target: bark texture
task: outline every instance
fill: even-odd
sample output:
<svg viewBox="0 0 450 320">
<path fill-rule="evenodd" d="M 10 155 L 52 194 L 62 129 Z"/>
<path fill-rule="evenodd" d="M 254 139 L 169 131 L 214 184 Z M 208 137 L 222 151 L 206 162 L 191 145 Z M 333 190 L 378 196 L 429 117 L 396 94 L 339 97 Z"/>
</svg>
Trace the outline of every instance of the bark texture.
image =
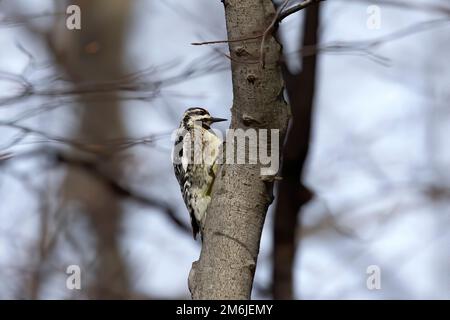
<svg viewBox="0 0 450 320">
<path fill-rule="evenodd" d="M 240 164 L 223 164 L 220 170 L 212 191 L 212 201 L 208 210 L 204 231 L 202 249 L 199 261 L 194 262 L 189 277 L 189 286 L 193 299 L 250 299 L 259 249 L 261 234 L 267 210 L 272 200 L 273 177 L 261 177 L 260 165 Z M 280 133 L 281 147 L 289 117 L 289 107 L 283 96 L 284 87 L 279 62 L 282 48 L 273 36 L 269 35 L 265 40 L 265 68 L 260 63 L 261 38 L 252 40 L 233 42 L 229 43 L 231 61 L 234 101 L 233 100 L 231 128 L 278 129 Z M 263 34 L 275 16 L 275 8 L 270 0 L 222 0 L 225 10 L 228 40 L 256 37 Z"/>
<path fill-rule="evenodd" d="M 299 210 L 311 199 L 312 195 L 310 191 L 302 182 L 303 171 L 309 151 L 315 91 L 317 58 L 316 54 L 310 54 L 307 50 L 313 51 L 318 41 L 319 17 L 319 5 L 318 3 L 307 8 L 305 19 L 303 23 L 303 42 L 299 42 L 302 48 L 303 55 L 299 56 L 302 66 L 302 70 L 296 73 L 292 72 L 283 64 L 283 74 L 290 103 L 292 107 L 292 123 L 288 133 L 283 155 L 282 173 L 283 179 L 279 185 L 277 202 L 274 221 L 273 288 L 273 299 L 293 299 L 293 268 L 296 250 L 296 232 L 299 228 L 298 219 Z"/>
</svg>

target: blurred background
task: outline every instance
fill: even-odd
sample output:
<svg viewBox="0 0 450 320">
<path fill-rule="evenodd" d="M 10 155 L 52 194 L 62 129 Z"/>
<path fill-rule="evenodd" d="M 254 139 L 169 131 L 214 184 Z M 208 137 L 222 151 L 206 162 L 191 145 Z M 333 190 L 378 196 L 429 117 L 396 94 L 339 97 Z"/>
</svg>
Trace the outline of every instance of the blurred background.
<svg viewBox="0 0 450 320">
<path fill-rule="evenodd" d="M 92 0 L 50 1 L 2 0 L 0 8 L 0 299 L 190 299 L 187 278 L 192 262 L 198 259 L 201 245 L 192 239 L 189 220 L 171 164 L 171 135 L 186 107 L 203 106 L 216 117 L 230 118 L 232 95 L 230 63 L 227 44 L 194 46 L 190 43 L 226 39 L 224 11 L 221 1 L 131 0 Z M 284 151 L 283 181 L 278 184 L 276 200 L 267 214 L 252 297 L 263 299 L 450 299 L 450 152 L 448 147 L 450 132 L 450 7 L 447 0 L 392 0 L 354 1 L 328 0 L 284 19 L 277 34 L 284 47 L 283 67 L 288 99 L 293 107 L 293 120 Z M 68 30 L 66 8 L 73 3 L 81 7 L 81 30 Z M 66 288 L 69 265 L 81 266 L 81 290 Z M 371 266 L 378 268 L 381 288 L 368 288 Z M 224 132 L 228 123 L 216 126 Z"/>
</svg>

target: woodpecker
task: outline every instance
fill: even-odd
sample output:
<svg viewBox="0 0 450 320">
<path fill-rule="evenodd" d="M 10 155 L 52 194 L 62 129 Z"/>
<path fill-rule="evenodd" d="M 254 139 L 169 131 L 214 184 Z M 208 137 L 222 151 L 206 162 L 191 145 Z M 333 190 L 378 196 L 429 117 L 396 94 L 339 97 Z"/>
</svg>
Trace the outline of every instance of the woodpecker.
<svg viewBox="0 0 450 320">
<path fill-rule="evenodd" d="M 175 146 L 172 157 L 175 174 L 179 184 L 184 201 L 190 215 L 194 240 L 198 233 L 202 233 L 202 228 L 204 223 L 207 209 L 211 199 L 211 191 L 218 168 L 217 158 L 219 155 L 219 149 L 222 141 L 210 128 L 211 124 L 217 122 L 226 121 L 226 119 L 212 117 L 208 111 L 200 107 L 188 108 L 184 113 L 175 137 Z"/>
</svg>

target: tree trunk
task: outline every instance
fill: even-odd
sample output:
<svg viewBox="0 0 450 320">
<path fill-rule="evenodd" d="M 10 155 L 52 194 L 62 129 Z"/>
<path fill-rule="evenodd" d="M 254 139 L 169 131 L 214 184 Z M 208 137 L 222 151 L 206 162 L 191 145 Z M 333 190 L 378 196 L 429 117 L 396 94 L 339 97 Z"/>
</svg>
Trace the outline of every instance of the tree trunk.
<svg viewBox="0 0 450 320">
<path fill-rule="evenodd" d="M 61 34 L 55 33 L 51 46 L 60 66 L 70 77 L 75 86 L 80 83 L 112 81 L 124 76 L 123 62 L 126 36 L 126 29 L 132 2 L 125 0 L 78 0 L 73 2 L 81 7 L 81 30 L 63 30 Z M 89 274 L 88 297 L 98 299 L 110 299 L 127 298 L 129 294 L 128 270 L 120 249 L 120 225 L 122 217 L 121 201 L 109 186 L 92 174 L 75 167 L 69 167 L 62 186 L 63 198 L 63 210 L 75 203 L 81 204 L 81 210 L 90 221 L 96 242 L 96 257 L 94 266 L 87 271 L 87 266 L 82 266 L 85 275 Z M 77 98 L 81 108 L 78 130 L 72 135 L 75 140 L 101 145 L 105 140 L 126 136 L 126 131 L 123 121 L 118 92 L 91 95 L 81 95 Z M 123 164 L 118 159 L 108 160 L 102 159 L 99 163 L 98 170 L 104 171 L 113 177 L 120 177 Z M 61 31 L 59 24 L 54 30 Z"/>
<path fill-rule="evenodd" d="M 209 207 L 203 233 L 203 243 L 199 261 L 194 262 L 189 277 L 189 286 L 193 299 L 250 299 L 259 249 L 261 234 L 267 210 L 273 198 L 272 192 L 274 176 L 261 177 L 261 163 L 254 164 L 223 164 L 217 176 L 212 191 L 212 201 Z M 283 82 L 278 62 L 281 54 L 281 47 L 271 33 L 265 40 L 265 68 L 260 63 L 261 37 L 257 39 L 229 43 L 231 61 L 234 101 L 233 100 L 231 128 L 254 129 L 279 129 L 280 147 L 286 130 L 289 116 L 289 107 L 283 97 Z M 274 18 L 275 8 L 270 0 L 223 0 L 225 9 L 228 40 L 254 37 L 263 34 Z M 248 148 L 246 148 L 246 159 L 248 159 Z"/>
<path fill-rule="evenodd" d="M 301 72 L 293 73 L 288 70 L 287 66 L 283 64 L 283 74 L 290 103 L 292 107 L 292 123 L 287 138 L 283 154 L 282 174 L 283 178 L 279 185 L 277 202 L 274 221 L 274 235 L 273 274 L 272 287 L 274 299 L 294 299 L 293 286 L 293 268 L 295 259 L 297 231 L 299 227 L 297 222 L 299 210 L 310 200 L 312 195 L 308 188 L 302 182 L 302 176 L 305 163 L 309 152 L 316 79 L 316 64 L 317 58 L 316 54 L 309 55 L 305 50 L 314 48 L 318 41 L 319 17 L 319 3 L 307 8 L 305 19 L 303 23 L 303 38 L 302 47 L 303 56 L 300 56 L 302 67 Z"/>
</svg>

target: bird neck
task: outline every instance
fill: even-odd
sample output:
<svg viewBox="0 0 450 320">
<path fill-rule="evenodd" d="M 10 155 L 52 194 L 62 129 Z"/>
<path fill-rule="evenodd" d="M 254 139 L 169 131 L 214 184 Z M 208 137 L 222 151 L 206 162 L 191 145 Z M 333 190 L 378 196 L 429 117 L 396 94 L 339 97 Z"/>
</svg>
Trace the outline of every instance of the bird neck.
<svg viewBox="0 0 450 320">
<path fill-rule="evenodd" d="M 211 129 L 209 125 L 205 122 L 204 123 L 203 121 L 201 126 L 196 124 L 193 125 L 191 129 L 192 130 L 201 130 L 201 129 L 205 130 L 209 130 Z"/>
</svg>

